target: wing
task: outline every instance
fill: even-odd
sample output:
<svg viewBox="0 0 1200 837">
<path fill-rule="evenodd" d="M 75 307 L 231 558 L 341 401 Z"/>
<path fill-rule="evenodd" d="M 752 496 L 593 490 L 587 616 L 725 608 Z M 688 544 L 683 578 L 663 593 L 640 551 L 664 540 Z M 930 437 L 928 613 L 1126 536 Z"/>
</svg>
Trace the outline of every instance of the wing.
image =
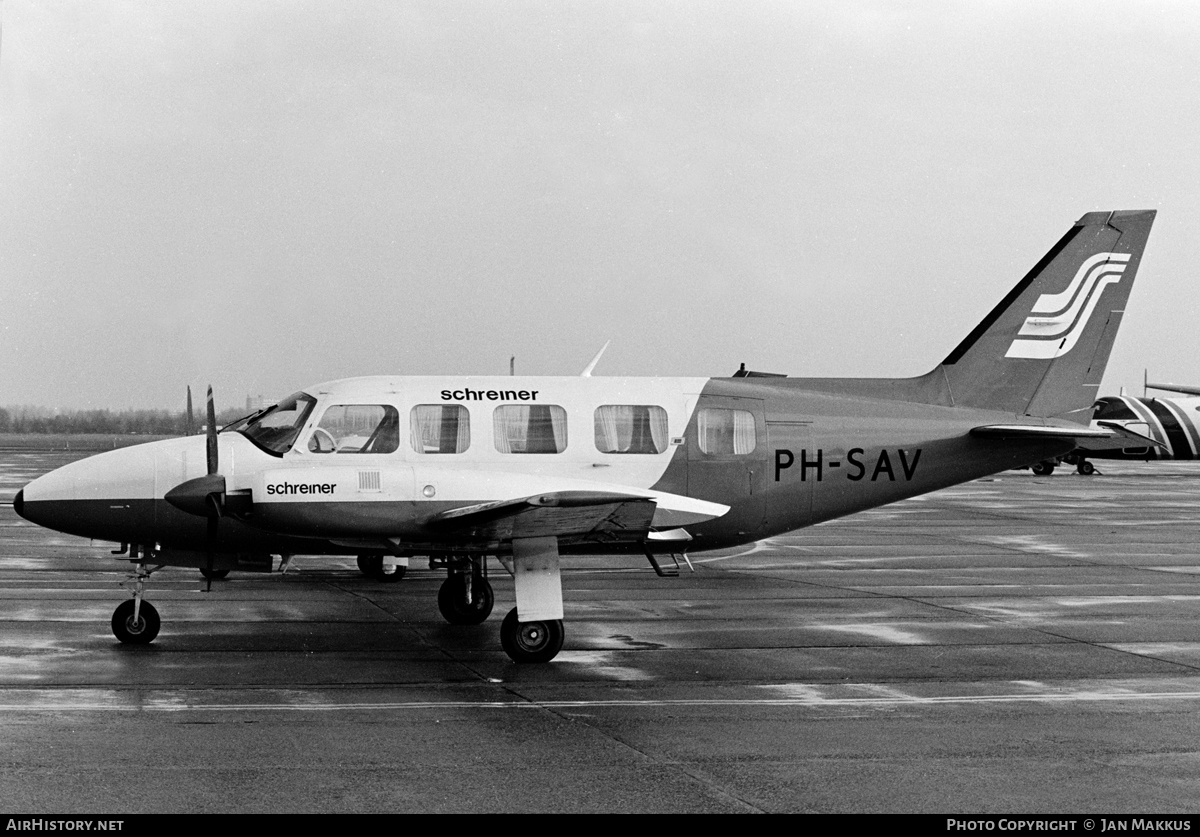
<svg viewBox="0 0 1200 837">
<path fill-rule="evenodd" d="M 554 536 L 577 542 L 584 541 L 601 542 L 639 541 L 648 537 L 652 530 L 671 529 L 721 516 L 729 510 L 728 506 L 661 492 L 638 494 L 619 492 L 571 490 L 545 493 L 516 499 L 476 504 L 442 512 L 430 519 L 426 524 L 444 537 L 497 540 Z"/>
<path fill-rule="evenodd" d="M 1184 386 L 1173 384 L 1162 384 L 1148 383 L 1144 386 L 1148 388 L 1152 388 L 1161 390 L 1193 395 L 1200 395 L 1200 388 L 1196 387 Z"/>
</svg>

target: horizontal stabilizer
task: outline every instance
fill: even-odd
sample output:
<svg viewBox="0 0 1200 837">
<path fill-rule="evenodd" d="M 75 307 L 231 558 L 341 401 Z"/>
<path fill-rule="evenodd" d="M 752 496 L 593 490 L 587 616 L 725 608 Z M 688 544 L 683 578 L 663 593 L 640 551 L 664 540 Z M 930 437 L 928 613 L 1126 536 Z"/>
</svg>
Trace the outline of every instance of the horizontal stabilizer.
<svg viewBox="0 0 1200 837">
<path fill-rule="evenodd" d="M 970 431 L 970 435 L 986 438 L 1009 439 L 1066 439 L 1111 438 L 1115 434 L 1111 431 L 1081 426 L 1073 427 L 1034 425 L 987 425 L 974 428 Z"/>
</svg>

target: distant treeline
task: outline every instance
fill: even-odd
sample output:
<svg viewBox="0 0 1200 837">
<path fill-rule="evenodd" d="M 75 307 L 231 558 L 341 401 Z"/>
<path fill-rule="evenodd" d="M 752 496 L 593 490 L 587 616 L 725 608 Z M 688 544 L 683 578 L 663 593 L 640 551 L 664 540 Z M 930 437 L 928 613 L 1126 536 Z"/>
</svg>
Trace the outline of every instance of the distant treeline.
<svg viewBox="0 0 1200 837">
<path fill-rule="evenodd" d="M 0 433 L 183 435 L 189 433 L 187 413 L 148 409 L 118 411 L 100 410 L 53 411 L 45 408 L 31 407 L 0 407 Z M 231 410 L 219 414 L 217 423 L 220 427 L 244 414 L 245 410 Z M 193 432 L 199 432 L 204 422 L 202 410 L 195 415 Z"/>
</svg>

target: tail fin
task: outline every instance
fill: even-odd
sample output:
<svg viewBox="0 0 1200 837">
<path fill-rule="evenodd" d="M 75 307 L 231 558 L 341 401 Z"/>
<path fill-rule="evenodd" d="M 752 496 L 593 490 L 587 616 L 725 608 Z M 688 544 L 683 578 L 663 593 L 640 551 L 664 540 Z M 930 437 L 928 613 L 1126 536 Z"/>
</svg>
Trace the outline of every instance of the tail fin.
<svg viewBox="0 0 1200 837">
<path fill-rule="evenodd" d="M 977 327 L 945 360 L 941 367 L 953 403 L 1034 416 L 1068 418 L 1086 422 L 1093 405 L 1155 215 L 1155 210 L 1093 212 L 1084 215 Z"/>
</svg>

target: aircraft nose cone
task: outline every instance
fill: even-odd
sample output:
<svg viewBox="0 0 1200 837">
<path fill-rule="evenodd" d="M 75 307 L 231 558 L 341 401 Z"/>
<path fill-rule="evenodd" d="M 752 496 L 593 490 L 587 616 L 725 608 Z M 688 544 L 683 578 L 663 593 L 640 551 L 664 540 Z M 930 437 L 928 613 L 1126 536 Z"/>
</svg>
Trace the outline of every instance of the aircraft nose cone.
<svg viewBox="0 0 1200 837">
<path fill-rule="evenodd" d="M 23 494 L 23 489 L 18 491 L 13 500 L 13 506 L 14 510 L 19 516 L 24 517 L 23 510 L 24 501 Z"/>
</svg>

